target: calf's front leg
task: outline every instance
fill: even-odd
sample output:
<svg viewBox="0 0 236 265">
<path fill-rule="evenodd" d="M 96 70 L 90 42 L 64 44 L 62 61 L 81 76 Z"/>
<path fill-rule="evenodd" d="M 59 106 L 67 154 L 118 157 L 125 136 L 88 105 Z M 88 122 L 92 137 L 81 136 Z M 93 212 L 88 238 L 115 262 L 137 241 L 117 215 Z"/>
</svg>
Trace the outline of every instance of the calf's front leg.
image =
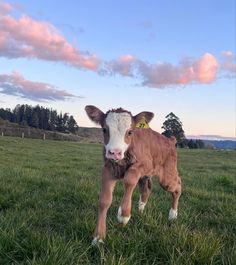
<svg viewBox="0 0 236 265">
<path fill-rule="evenodd" d="M 118 211 L 118 215 L 117 215 L 119 223 L 123 224 L 121 225 L 126 225 L 128 222 L 131 216 L 131 215 L 132 195 L 135 188 L 141 175 L 140 174 L 138 170 L 133 168 L 130 168 L 125 175 L 124 180 L 124 188 L 125 190 L 124 195 L 119 208 Z"/>
<path fill-rule="evenodd" d="M 93 246 L 99 242 L 103 242 L 104 236 L 105 238 L 106 228 L 106 222 L 107 212 L 111 204 L 113 191 L 117 180 L 112 177 L 109 171 L 105 166 L 103 170 L 102 180 L 102 184 L 99 201 L 98 206 L 98 214 L 97 225 L 94 234 L 94 238 L 92 242 Z"/>
</svg>

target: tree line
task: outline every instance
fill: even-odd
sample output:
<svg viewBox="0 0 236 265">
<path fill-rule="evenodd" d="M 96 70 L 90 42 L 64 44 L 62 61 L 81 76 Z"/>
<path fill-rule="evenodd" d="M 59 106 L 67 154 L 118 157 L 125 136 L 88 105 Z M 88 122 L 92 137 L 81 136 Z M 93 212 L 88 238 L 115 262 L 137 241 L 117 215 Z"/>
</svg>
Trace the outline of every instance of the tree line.
<svg viewBox="0 0 236 265">
<path fill-rule="evenodd" d="M 177 146 L 181 148 L 185 148 L 196 149 L 200 148 L 201 149 L 206 147 L 203 141 L 199 139 L 195 140 L 186 138 L 185 135 L 184 131 L 182 127 L 182 123 L 178 117 L 172 112 L 165 117 L 166 119 L 164 123 L 163 124 L 162 129 L 164 129 L 164 131 L 162 134 L 169 138 L 172 136 L 173 136 L 176 138 L 177 142 Z"/>
<path fill-rule="evenodd" d="M 41 129 L 53 131 L 64 132 L 69 132 L 74 133 L 78 130 L 78 126 L 73 116 L 66 113 L 63 114 L 61 113 L 58 114 L 56 110 L 45 108 L 39 105 L 33 106 L 25 104 L 22 105 L 18 104 L 13 110 L 6 108 L 7 109 L 0 108 L 0 118 L 7 120 L 14 123 L 17 123 L 24 126 L 28 126 Z M 172 112 L 167 115 L 162 127 L 164 130 L 162 134 L 168 137 L 174 136 L 177 141 L 177 146 L 183 148 L 192 148 L 190 149 L 204 148 L 206 147 L 203 141 L 198 139 L 199 140 L 187 139 L 185 136 L 182 123 L 178 117 Z"/>
<path fill-rule="evenodd" d="M 74 133 L 78 130 L 78 126 L 73 116 L 66 113 L 62 114 L 62 112 L 58 114 L 56 110 L 45 108 L 41 106 L 37 105 L 38 106 L 33 106 L 25 104 L 22 105 L 18 104 L 13 110 L 6 108 L 7 109 L 0 108 L 0 118 L 7 120 L 14 123 L 17 123 L 24 126 L 28 126 L 41 129 L 53 131 L 64 132 L 69 132 Z"/>
</svg>

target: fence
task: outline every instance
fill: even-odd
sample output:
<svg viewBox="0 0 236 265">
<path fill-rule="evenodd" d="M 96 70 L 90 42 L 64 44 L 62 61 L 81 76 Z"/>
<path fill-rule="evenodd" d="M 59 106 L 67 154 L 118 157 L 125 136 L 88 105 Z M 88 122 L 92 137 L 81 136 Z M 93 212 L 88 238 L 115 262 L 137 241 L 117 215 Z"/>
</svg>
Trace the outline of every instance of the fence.
<svg viewBox="0 0 236 265">
<path fill-rule="evenodd" d="M 0 133 L 2 137 L 7 136 L 18 137 L 25 138 L 29 138 L 47 140 L 45 139 L 53 140 L 57 140 L 76 141 L 82 141 L 83 139 L 84 138 L 77 135 L 60 133 L 59 132 L 47 131 L 42 130 L 34 128 L 26 128 L 20 127 L 16 128 L 10 127 L 0 126 Z"/>
</svg>

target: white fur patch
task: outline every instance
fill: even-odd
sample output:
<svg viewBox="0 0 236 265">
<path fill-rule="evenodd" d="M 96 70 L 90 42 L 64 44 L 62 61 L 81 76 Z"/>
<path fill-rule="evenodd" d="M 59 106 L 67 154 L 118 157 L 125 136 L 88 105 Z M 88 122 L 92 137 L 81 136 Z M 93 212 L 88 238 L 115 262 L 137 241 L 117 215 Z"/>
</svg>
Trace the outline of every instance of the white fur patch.
<svg viewBox="0 0 236 265">
<path fill-rule="evenodd" d="M 105 147 L 107 153 L 109 150 L 120 149 L 122 152 L 122 156 L 123 156 L 128 147 L 124 140 L 126 131 L 131 127 L 132 122 L 130 114 L 126 112 L 117 113 L 115 112 L 109 112 L 106 118 L 106 123 L 109 128 L 109 132 L 110 138 L 108 143 Z"/>
<path fill-rule="evenodd" d="M 178 212 L 176 212 L 178 211 L 171 208 L 169 212 L 169 217 L 168 218 L 170 221 L 173 220 L 177 219 Z"/>
<path fill-rule="evenodd" d="M 99 243 L 104 243 L 102 239 L 101 240 L 98 236 L 94 238 L 92 242 L 92 246 L 94 246 L 98 244 Z"/>
<path fill-rule="evenodd" d="M 140 213 L 142 213 L 143 212 L 146 205 L 146 203 L 141 201 L 141 195 L 138 203 L 138 208 Z"/>
<path fill-rule="evenodd" d="M 122 214 L 122 210 L 121 207 L 119 207 L 118 212 L 117 218 L 118 218 L 119 223 L 123 223 L 121 224 L 126 225 L 129 221 L 131 216 L 127 217 L 124 217 L 120 214 Z"/>
</svg>

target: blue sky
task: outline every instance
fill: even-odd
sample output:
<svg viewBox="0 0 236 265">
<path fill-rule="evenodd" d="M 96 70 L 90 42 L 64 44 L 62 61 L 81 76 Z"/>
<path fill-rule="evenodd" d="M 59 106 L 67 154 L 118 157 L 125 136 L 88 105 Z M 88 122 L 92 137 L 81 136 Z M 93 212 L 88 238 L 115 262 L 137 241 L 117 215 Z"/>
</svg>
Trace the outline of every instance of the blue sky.
<svg viewBox="0 0 236 265">
<path fill-rule="evenodd" d="M 42 0 L 40 1 L 0 1 L 0 106 L 13 108 L 17 104 L 38 104 L 72 114 L 80 126 L 93 126 L 84 112 L 85 105 L 90 104 L 98 106 L 105 111 L 111 108 L 122 107 L 129 110 L 134 114 L 144 110 L 152 111 L 156 114 L 150 126 L 159 132 L 167 114 L 172 111 L 182 120 L 186 135 L 218 135 L 235 137 L 235 53 L 235 15 L 235 0 L 199 1 L 74 1 L 50 1 Z"/>
</svg>

